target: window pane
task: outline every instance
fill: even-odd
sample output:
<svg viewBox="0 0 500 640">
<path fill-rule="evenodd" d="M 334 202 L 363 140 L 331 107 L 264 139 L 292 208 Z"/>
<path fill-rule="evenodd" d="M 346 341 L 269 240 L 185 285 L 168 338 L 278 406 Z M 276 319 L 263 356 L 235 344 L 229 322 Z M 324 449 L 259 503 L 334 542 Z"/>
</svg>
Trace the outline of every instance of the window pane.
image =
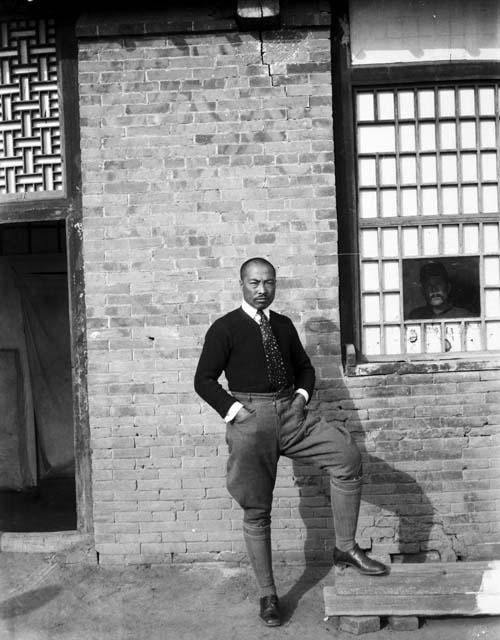
<svg viewBox="0 0 500 640">
<path fill-rule="evenodd" d="M 398 93 L 398 101 L 399 119 L 414 119 L 414 93 L 411 91 L 402 91 Z"/>
<path fill-rule="evenodd" d="M 477 159 L 476 154 L 466 153 L 468 154 L 462 154 L 461 159 L 461 171 L 462 181 L 477 181 Z"/>
<path fill-rule="evenodd" d="M 383 283 L 385 289 L 400 289 L 399 274 L 399 266 L 398 262 L 394 261 L 385 261 L 383 264 Z"/>
<path fill-rule="evenodd" d="M 486 289 L 485 292 L 485 316 L 488 318 L 496 317 L 500 316 L 500 289 Z"/>
<path fill-rule="evenodd" d="M 475 103 L 474 88 L 464 88 L 459 90 L 459 112 L 460 116 L 471 116 L 475 115 Z"/>
<path fill-rule="evenodd" d="M 435 255 L 439 253 L 439 240 L 438 227 L 423 227 L 423 251 L 424 255 Z"/>
<path fill-rule="evenodd" d="M 455 115 L 455 91 L 452 89 L 440 89 L 438 92 L 439 116 L 442 117 L 451 117 Z"/>
<path fill-rule="evenodd" d="M 378 251 L 378 235 L 376 229 L 365 229 L 361 231 L 361 237 L 362 257 L 377 257 L 379 252 Z"/>
<path fill-rule="evenodd" d="M 496 140 L 495 121 L 481 121 L 480 124 L 480 140 L 482 148 L 496 148 Z"/>
<path fill-rule="evenodd" d="M 382 238 L 383 256 L 388 257 L 399 256 L 398 229 L 390 229 L 382 229 Z"/>
<path fill-rule="evenodd" d="M 478 93 L 479 95 L 479 114 L 483 116 L 486 115 L 495 115 L 495 99 L 494 90 L 491 86 L 491 88 L 480 88 Z"/>
<path fill-rule="evenodd" d="M 364 331 L 365 341 L 365 352 L 369 355 L 376 355 L 380 354 L 380 327 L 366 327 Z"/>
<path fill-rule="evenodd" d="M 378 263 L 367 262 L 362 264 L 363 272 L 363 286 L 364 290 L 374 291 L 378 291 L 380 288 L 379 278 Z"/>
<path fill-rule="evenodd" d="M 481 342 L 481 338 L 480 327 L 479 323 L 467 323 L 466 328 L 466 351 L 478 351 L 482 349 Z"/>
<path fill-rule="evenodd" d="M 421 156 L 421 179 L 423 183 L 436 183 L 437 179 L 436 162 L 436 156 L 432 155 L 433 156 Z"/>
<path fill-rule="evenodd" d="M 405 228 L 402 230 L 403 240 L 403 252 L 404 257 L 418 256 L 419 252 L 418 245 L 418 230 L 415 226 L 410 228 Z"/>
<path fill-rule="evenodd" d="M 401 181 L 402 184 L 416 184 L 416 161 L 415 157 L 411 156 L 412 157 L 401 157 L 401 167 L 400 171 Z"/>
<path fill-rule="evenodd" d="M 441 180 L 444 182 L 457 182 L 457 156 L 448 154 L 441 156 Z"/>
<path fill-rule="evenodd" d="M 374 102 L 372 93 L 359 93 L 357 96 L 357 116 L 358 120 L 374 120 Z"/>
<path fill-rule="evenodd" d="M 365 190 L 360 192 L 360 214 L 361 218 L 370 218 L 377 217 L 377 195 L 376 191 L 367 191 Z"/>
<path fill-rule="evenodd" d="M 405 152 L 410 152 L 415 151 L 415 126 L 407 124 L 399 126 L 399 135 L 400 139 L 399 143 L 400 147 L 400 151 Z"/>
<path fill-rule="evenodd" d="M 395 152 L 395 127 L 392 125 L 378 125 L 376 126 L 358 126 L 358 144 L 360 152 L 369 154 L 376 153 Z"/>
<path fill-rule="evenodd" d="M 397 216 L 397 190 L 386 190 L 381 190 L 381 204 L 382 216 L 385 217 Z"/>
<path fill-rule="evenodd" d="M 460 122 L 461 148 L 476 148 L 476 131 L 475 122 Z"/>
<path fill-rule="evenodd" d="M 486 325 L 486 341 L 488 349 L 500 349 L 500 322 L 488 322 Z"/>
<path fill-rule="evenodd" d="M 443 226 L 443 252 L 448 255 L 453 255 L 459 253 L 459 229 L 458 225 L 448 226 Z"/>
<path fill-rule="evenodd" d="M 457 146 L 456 141 L 456 127 L 455 123 L 440 123 L 439 127 L 440 135 L 440 145 L 441 149 L 456 149 Z"/>
<path fill-rule="evenodd" d="M 484 280 L 486 285 L 500 285 L 500 259 L 497 257 L 488 257 L 488 256 L 484 258 Z"/>
<path fill-rule="evenodd" d="M 394 118 L 394 96 L 392 92 L 384 92 L 378 94 L 377 98 L 378 102 L 378 119 L 393 120 Z"/>
<path fill-rule="evenodd" d="M 388 354 L 396 354 L 401 353 L 400 335 L 400 331 L 399 326 L 389 326 L 385 328 L 385 352 Z"/>
<path fill-rule="evenodd" d="M 483 212 L 488 213 L 493 213 L 498 211 L 498 199 L 497 186 L 495 185 L 482 186 L 482 208 Z"/>
<path fill-rule="evenodd" d="M 458 189 L 451 187 L 444 187 L 442 190 L 442 200 L 443 214 L 448 215 L 454 215 L 458 214 Z"/>
<path fill-rule="evenodd" d="M 464 251 L 467 253 L 477 253 L 479 250 L 479 226 L 475 224 L 470 225 L 464 225 L 463 232 L 463 239 Z"/>
<path fill-rule="evenodd" d="M 379 295 L 374 295 L 370 294 L 363 296 L 364 310 L 364 318 L 366 322 L 380 322 L 380 304 Z"/>
<path fill-rule="evenodd" d="M 407 353 L 421 353 L 422 351 L 421 331 L 421 327 L 417 325 L 409 325 L 406 330 L 406 347 Z"/>
<path fill-rule="evenodd" d="M 497 253 L 499 250 L 498 227 L 498 224 L 485 224 L 483 228 L 483 233 L 484 251 L 487 253 Z"/>
<path fill-rule="evenodd" d="M 432 352 L 438 352 L 442 351 L 441 340 L 441 326 L 438 324 L 430 324 L 425 326 L 425 350 L 427 353 Z"/>
<path fill-rule="evenodd" d="M 416 189 L 401 189 L 401 198 L 402 216 L 413 216 L 417 215 L 418 211 L 417 206 L 417 193 Z"/>
<path fill-rule="evenodd" d="M 438 210 L 437 189 L 433 188 L 425 188 L 421 190 L 422 202 L 422 213 L 425 215 L 438 215 Z"/>
<path fill-rule="evenodd" d="M 462 350 L 461 341 L 461 325 L 458 323 L 447 323 L 445 326 L 445 352 L 456 352 Z"/>
<path fill-rule="evenodd" d="M 359 159 L 359 182 L 360 186 L 376 186 L 376 164 L 375 159 Z"/>
<path fill-rule="evenodd" d="M 473 186 L 467 187 L 462 187 L 462 198 L 463 212 L 466 214 L 473 214 L 478 213 L 478 191 L 477 187 Z"/>
<path fill-rule="evenodd" d="M 396 162 L 395 158 L 391 157 L 387 158 L 385 157 L 380 159 L 379 164 L 380 175 L 380 179 L 381 185 L 396 185 Z"/>
<path fill-rule="evenodd" d="M 431 123 L 424 123 L 419 126 L 420 144 L 420 149 L 423 151 L 432 151 L 436 149 L 436 129 L 435 124 Z"/>
<path fill-rule="evenodd" d="M 380 352 L 380 327 L 365 327 L 365 350 L 368 356 L 377 356 Z"/>
<path fill-rule="evenodd" d="M 434 91 L 430 90 L 423 90 L 418 92 L 418 100 L 419 118 L 433 118 L 435 114 L 434 103 Z"/>
<path fill-rule="evenodd" d="M 483 181 L 497 181 L 497 170 L 496 153 L 481 153 L 481 176 Z"/>
<path fill-rule="evenodd" d="M 400 295 L 395 293 L 392 293 L 383 295 L 384 313 L 384 320 L 387 322 L 399 322 L 400 318 Z"/>
</svg>

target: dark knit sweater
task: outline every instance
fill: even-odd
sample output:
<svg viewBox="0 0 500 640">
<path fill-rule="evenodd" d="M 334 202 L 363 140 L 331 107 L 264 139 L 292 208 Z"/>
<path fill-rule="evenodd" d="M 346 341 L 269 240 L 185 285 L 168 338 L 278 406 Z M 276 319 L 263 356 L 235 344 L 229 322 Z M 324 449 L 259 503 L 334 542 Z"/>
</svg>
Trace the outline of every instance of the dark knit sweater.
<svg viewBox="0 0 500 640">
<path fill-rule="evenodd" d="M 224 418 L 236 399 L 223 388 L 218 380 L 224 370 L 230 391 L 263 393 L 271 391 L 267 370 L 260 328 L 258 324 L 239 307 L 215 321 L 207 332 L 194 380 L 196 392 Z M 270 311 L 270 323 L 277 340 L 285 365 L 288 384 L 296 388 L 302 388 L 312 395 L 315 379 L 314 369 L 301 343 L 294 325 L 289 317 Z"/>
</svg>

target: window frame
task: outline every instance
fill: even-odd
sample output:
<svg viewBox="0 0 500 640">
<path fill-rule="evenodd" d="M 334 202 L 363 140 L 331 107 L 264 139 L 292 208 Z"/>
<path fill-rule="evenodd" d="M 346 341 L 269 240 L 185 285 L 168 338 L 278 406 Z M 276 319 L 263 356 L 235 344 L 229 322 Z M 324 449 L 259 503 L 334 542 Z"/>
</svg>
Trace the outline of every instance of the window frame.
<svg viewBox="0 0 500 640">
<path fill-rule="evenodd" d="M 332 63 L 333 107 L 337 216 L 338 224 L 339 306 L 343 361 L 347 375 L 361 375 L 399 371 L 403 367 L 411 371 L 429 370 L 443 367 L 449 371 L 453 360 L 453 368 L 470 369 L 499 368 L 500 353 L 484 350 L 472 352 L 401 354 L 381 355 L 366 357 L 362 352 L 361 294 L 359 255 L 359 220 L 357 202 L 357 168 L 355 108 L 355 92 L 364 89 L 380 89 L 406 85 L 410 88 L 427 85 L 432 86 L 441 83 L 461 83 L 500 82 L 500 68 L 497 61 L 406 63 L 387 65 L 352 65 L 349 38 L 348 0 L 343 0 L 338 6 L 332 21 Z M 499 220 L 491 214 L 480 214 L 473 217 L 476 222 Z M 426 222 L 443 222 L 442 216 L 426 216 Z M 395 224 L 391 221 L 388 226 Z"/>
</svg>

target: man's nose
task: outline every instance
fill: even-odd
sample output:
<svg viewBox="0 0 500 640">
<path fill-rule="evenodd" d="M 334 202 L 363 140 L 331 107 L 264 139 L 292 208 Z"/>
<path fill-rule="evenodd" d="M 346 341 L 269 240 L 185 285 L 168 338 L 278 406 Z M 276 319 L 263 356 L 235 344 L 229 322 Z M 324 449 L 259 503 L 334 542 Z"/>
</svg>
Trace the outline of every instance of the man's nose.
<svg viewBox="0 0 500 640">
<path fill-rule="evenodd" d="M 264 283 L 262 282 L 260 282 L 257 287 L 257 292 L 260 293 L 264 293 L 265 289 L 264 287 Z"/>
</svg>

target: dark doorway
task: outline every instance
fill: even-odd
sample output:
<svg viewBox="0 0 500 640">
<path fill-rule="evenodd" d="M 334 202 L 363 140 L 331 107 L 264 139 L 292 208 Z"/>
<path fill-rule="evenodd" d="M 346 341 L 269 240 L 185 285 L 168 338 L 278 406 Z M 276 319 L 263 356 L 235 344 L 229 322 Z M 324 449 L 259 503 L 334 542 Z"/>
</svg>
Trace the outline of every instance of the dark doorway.
<svg viewBox="0 0 500 640">
<path fill-rule="evenodd" d="M 0 294 L 3 303 L 0 307 L 0 531 L 19 532 L 37 532 L 71 530 L 77 529 L 75 487 L 75 459 L 70 324 L 65 221 L 48 222 L 0 225 Z"/>
</svg>

